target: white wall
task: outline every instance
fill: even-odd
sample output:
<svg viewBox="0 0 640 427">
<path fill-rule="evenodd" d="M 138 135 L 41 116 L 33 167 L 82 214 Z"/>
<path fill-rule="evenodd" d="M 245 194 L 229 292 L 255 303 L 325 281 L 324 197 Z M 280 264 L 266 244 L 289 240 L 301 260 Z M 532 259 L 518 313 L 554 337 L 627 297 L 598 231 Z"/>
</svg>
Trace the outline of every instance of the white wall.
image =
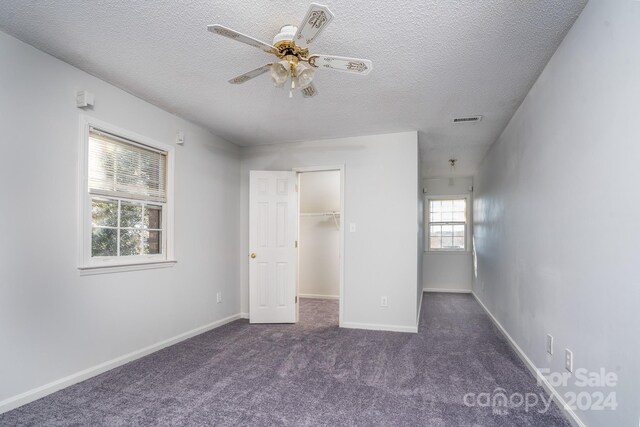
<svg viewBox="0 0 640 427">
<path fill-rule="evenodd" d="M 424 290 L 459 292 L 471 292 L 472 286 L 472 265 L 471 239 L 468 239 L 468 251 L 462 252 L 449 252 L 425 251 L 423 257 L 423 286 Z M 466 196 L 468 200 L 468 223 L 467 234 L 472 237 L 473 230 L 472 209 L 472 193 L 468 190 L 473 184 L 473 178 L 458 177 L 454 178 L 434 178 L 424 179 L 422 183 L 427 192 L 424 197 L 435 196 Z"/>
<path fill-rule="evenodd" d="M 340 171 L 328 171 L 306 172 L 300 174 L 300 213 L 313 213 L 333 211 L 340 212 Z"/>
<path fill-rule="evenodd" d="M 574 386 L 560 387 L 559 392 L 615 391 L 619 407 L 614 411 L 577 411 L 588 426 L 637 426 L 640 418 L 640 355 L 638 309 L 640 302 L 640 241 L 638 185 L 640 181 L 640 122 L 638 118 L 640 94 L 640 1 L 591 0 L 578 19 L 500 138 L 490 150 L 475 180 L 475 236 L 479 269 L 473 290 L 537 367 L 564 373 L 563 357 L 565 347 L 573 350 L 575 367 L 596 371 L 603 368 L 618 375 L 618 387 L 602 390 Z M 548 332 L 555 337 L 555 353 L 552 358 L 545 355 L 545 336 Z"/>
<path fill-rule="evenodd" d="M 357 232 L 345 234 L 345 291 L 342 302 L 344 309 L 343 326 L 390 326 L 397 329 L 415 330 L 417 309 L 416 293 L 418 229 L 416 221 L 416 199 L 418 180 L 417 155 L 418 157 L 417 132 L 400 133 L 248 148 L 244 150 L 242 159 L 241 230 L 242 263 L 241 274 L 243 311 L 248 312 L 248 179 L 250 170 L 290 170 L 295 167 L 345 165 L 345 203 L 344 208 L 345 224 L 356 223 Z M 380 307 L 380 296 L 388 296 L 389 307 Z"/>
<path fill-rule="evenodd" d="M 0 401 L 161 341 L 239 313 L 239 156 L 237 147 L 212 135 L 200 127 L 172 115 L 0 32 L 0 121 L 3 161 L 0 168 L 2 241 L 0 252 Z M 185 146 L 175 148 L 175 253 L 179 263 L 171 268 L 80 277 L 77 267 L 79 115 L 83 112 L 75 107 L 75 93 L 82 88 L 94 92 L 96 99 L 95 108 L 87 113 L 97 118 L 164 143 L 173 144 L 177 129 L 185 131 Z M 216 291 L 223 292 L 223 303 L 215 304 Z"/>
<path fill-rule="evenodd" d="M 418 144 L 418 159 L 416 160 L 418 172 L 416 189 L 417 191 L 417 234 L 418 244 L 416 249 L 417 269 L 416 294 L 417 300 L 417 311 L 416 316 L 418 325 L 420 322 L 420 315 L 423 296 L 423 265 L 424 263 L 423 256 L 425 245 L 425 231 L 424 216 L 425 206 L 423 192 L 422 178 L 423 174 L 422 165 L 422 156 L 420 150 L 420 144 Z"/>
<path fill-rule="evenodd" d="M 300 210 L 299 237 L 299 294 L 303 296 L 330 297 L 336 298 L 339 296 L 340 232 L 332 216 L 307 216 L 303 213 L 311 213 L 340 212 L 340 171 L 322 171 L 320 172 L 309 172 L 300 174 Z M 339 217 L 335 218 L 339 225 Z"/>
</svg>

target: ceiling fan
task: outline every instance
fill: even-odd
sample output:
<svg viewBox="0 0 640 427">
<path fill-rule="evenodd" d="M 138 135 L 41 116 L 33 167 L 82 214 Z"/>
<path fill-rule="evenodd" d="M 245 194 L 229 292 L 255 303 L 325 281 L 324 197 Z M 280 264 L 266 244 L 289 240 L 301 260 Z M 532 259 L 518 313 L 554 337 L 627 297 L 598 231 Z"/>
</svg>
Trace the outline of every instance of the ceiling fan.
<svg viewBox="0 0 640 427">
<path fill-rule="evenodd" d="M 300 26 L 286 25 L 281 28 L 280 33 L 275 36 L 272 44 L 267 43 L 220 25 L 209 25 L 207 30 L 220 35 L 260 49 L 277 57 L 277 61 L 267 64 L 229 80 L 230 84 L 241 84 L 270 71 L 273 83 L 277 87 L 282 87 L 290 79 L 290 88 L 289 97 L 293 97 L 293 89 L 300 89 L 304 97 L 313 97 L 318 93 L 312 82 L 317 68 L 345 72 L 362 75 L 368 74 L 372 68 L 371 60 L 320 54 L 310 54 L 307 46 L 313 42 L 333 19 L 334 15 L 327 7 L 313 2 Z"/>
</svg>

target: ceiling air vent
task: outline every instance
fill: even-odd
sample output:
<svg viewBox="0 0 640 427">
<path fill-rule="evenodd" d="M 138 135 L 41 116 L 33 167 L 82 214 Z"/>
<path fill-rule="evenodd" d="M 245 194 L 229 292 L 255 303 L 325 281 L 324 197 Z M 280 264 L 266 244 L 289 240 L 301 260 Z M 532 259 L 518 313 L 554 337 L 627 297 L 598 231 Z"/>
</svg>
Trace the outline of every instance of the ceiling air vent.
<svg viewBox="0 0 640 427">
<path fill-rule="evenodd" d="M 468 123 L 477 122 L 481 121 L 483 116 L 479 115 L 478 116 L 460 117 L 455 118 L 453 119 L 453 123 Z"/>
</svg>

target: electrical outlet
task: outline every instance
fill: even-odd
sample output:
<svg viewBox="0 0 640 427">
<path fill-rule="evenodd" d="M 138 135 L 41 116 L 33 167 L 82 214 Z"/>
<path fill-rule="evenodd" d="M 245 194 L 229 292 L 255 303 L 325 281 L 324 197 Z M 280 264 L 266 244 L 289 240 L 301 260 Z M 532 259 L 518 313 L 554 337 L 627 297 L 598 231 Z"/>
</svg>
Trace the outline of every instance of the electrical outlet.
<svg viewBox="0 0 640 427">
<path fill-rule="evenodd" d="M 382 296 L 381 298 L 380 305 L 382 307 L 388 307 L 388 301 L 386 296 Z"/>
<path fill-rule="evenodd" d="M 221 303 L 222 301 L 222 294 L 221 292 L 217 292 L 216 297 L 216 301 L 217 303 Z"/>
<path fill-rule="evenodd" d="M 572 372 L 573 372 L 573 356 L 572 351 L 568 350 L 570 349 L 565 349 L 565 367 L 567 371 Z"/>
<path fill-rule="evenodd" d="M 546 350 L 548 354 L 553 355 L 553 336 L 549 334 L 547 334 L 546 346 Z"/>
</svg>

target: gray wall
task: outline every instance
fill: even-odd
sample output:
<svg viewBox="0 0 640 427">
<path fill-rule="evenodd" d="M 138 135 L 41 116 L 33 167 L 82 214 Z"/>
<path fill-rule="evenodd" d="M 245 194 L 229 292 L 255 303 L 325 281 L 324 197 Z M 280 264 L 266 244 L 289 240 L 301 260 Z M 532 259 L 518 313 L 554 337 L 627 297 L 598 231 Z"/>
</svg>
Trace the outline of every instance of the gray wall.
<svg viewBox="0 0 640 427">
<path fill-rule="evenodd" d="M 212 135 L 200 127 L 172 115 L 0 32 L 0 123 L 3 157 L 0 178 L 3 199 L 0 211 L 0 222 L 3 226 L 0 255 L 0 401 L 219 320 L 239 313 L 239 156 L 237 147 Z M 178 263 L 170 268 L 80 277 L 78 269 L 78 162 L 80 110 L 75 107 L 75 93 L 83 88 L 96 95 L 96 106 L 88 114 L 117 126 L 171 145 L 179 128 L 185 132 L 185 145 L 175 149 L 175 253 Z M 223 293 L 223 303 L 216 304 L 216 291 Z"/>
<path fill-rule="evenodd" d="M 243 150 L 242 167 L 241 252 L 242 258 L 241 279 L 243 312 L 248 312 L 248 182 L 250 170 L 290 170 L 296 167 L 345 165 L 345 201 L 343 213 L 345 217 L 345 291 L 342 301 L 344 308 L 343 326 L 355 327 L 392 328 L 399 330 L 415 330 L 417 311 L 417 269 L 418 227 L 416 219 L 416 195 L 418 191 L 418 152 L 416 131 L 403 133 L 346 138 L 247 148 Z M 388 308 L 379 307 L 381 296 L 388 296 Z M 356 233 L 349 232 L 349 223 L 356 223 Z"/>
<path fill-rule="evenodd" d="M 640 414 L 640 324 L 637 313 L 640 302 L 640 240 L 638 186 L 640 182 L 640 123 L 638 119 L 640 92 L 640 2 L 591 0 L 582 13 L 500 138 L 487 155 L 475 180 L 475 234 L 478 268 L 473 290 L 537 367 L 564 373 L 564 348 L 573 350 L 575 367 L 596 371 L 602 368 L 617 374 L 620 380 L 615 390 L 619 407 L 614 411 L 577 411 L 582 420 L 589 426 L 637 426 Z M 555 353 L 552 358 L 545 355 L 545 336 L 548 332 L 555 337 Z M 558 389 L 561 393 L 599 390 L 570 385 Z"/>
</svg>

